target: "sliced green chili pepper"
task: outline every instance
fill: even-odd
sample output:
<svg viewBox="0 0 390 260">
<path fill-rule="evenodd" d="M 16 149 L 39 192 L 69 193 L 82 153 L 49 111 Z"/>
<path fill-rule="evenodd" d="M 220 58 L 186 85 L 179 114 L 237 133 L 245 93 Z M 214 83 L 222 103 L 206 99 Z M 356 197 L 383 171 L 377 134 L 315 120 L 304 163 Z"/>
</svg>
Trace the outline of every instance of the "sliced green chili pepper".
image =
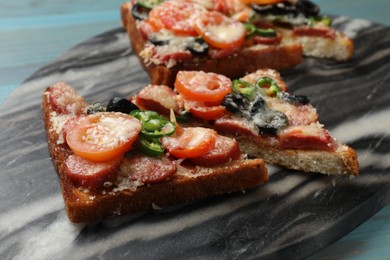
<svg viewBox="0 0 390 260">
<path fill-rule="evenodd" d="M 150 9 L 151 9 L 162 2 L 162 0 L 137 0 L 137 4 L 145 8 Z"/>
<path fill-rule="evenodd" d="M 331 26 L 332 24 L 332 19 L 326 16 L 322 16 L 322 18 L 320 22 L 328 26 Z"/>
<path fill-rule="evenodd" d="M 239 93 L 243 95 L 249 99 L 253 98 L 255 94 L 256 90 L 256 86 L 245 81 L 236 79 L 237 80 L 233 80 L 232 84 L 233 82 L 232 88 L 234 92 Z"/>
<path fill-rule="evenodd" d="M 331 26 L 332 22 L 331 18 L 330 18 L 326 16 L 320 16 L 316 17 L 309 17 L 307 18 L 307 22 L 308 26 L 313 26 L 318 23 L 321 23 L 326 26 Z"/>
<path fill-rule="evenodd" d="M 255 34 L 256 34 L 263 37 L 268 37 L 273 38 L 271 37 L 276 37 L 277 35 L 275 30 L 271 28 L 265 29 L 258 28 L 254 25 L 250 23 L 245 23 L 244 25 L 248 32 L 247 31 L 247 36 L 251 36 Z"/>
<path fill-rule="evenodd" d="M 251 36 L 255 33 L 256 29 L 256 26 L 250 23 L 245 23 L 244 25 L 247 31 L 247 36 Z"/>
<path fill-rule="evenodd" d="M 148 138 L 141 136 L 139 136 L 139 143 L 140 151 L 144 154 L 151 157 L 156 157 L 160 156 L 164 154 L 164 149 L 160 142 L 158 138 Z"/>
<path fill-rule="evenodd" d="M 261 29 L 257 28 L 256 31 L 257 34 L 263 37 L 268 37 L 272 38 L 277 36 L 276 32 L 275 30 L 271 28 L 265 29 Z"/>
<path fill-rule="evenodd" d="M 260 89 L 266 90 L 265 91 L 266 95 L 271 96 L 278 95 L 276 94 L 280 92 L 280 89 L 276 82 L 271 78 L 269 77 L 262 77 L 257 80 L 256 85 Z M 269 86 L 269 88 L 265 89 L 265 86 Z"/>
<path fill-rule="evenodd" d="M 142 123 L 142 128 L 141 133 L 146 136 L 156 138 L 172 135 L 176 130 L 176 125 L 170 121 L 161 117 L 159 118 L 153 118 L 149 120 L 140 122 Z"/>
<path fill-rule="evenodd" d="M 157 138 L 164 136 L 172 135 L 176 130 L 176 125 L 172 122 L 164 118 L 157 113 L 153 111 L 148 111 L 134 110 L 129 114 L 140 120 L 142 127 L 141 134 L 148 137 Z"/>
<path fill-rule="evenodd" d="M 139 110 L 134 110 L 130 112 L 130 116 L 131 115 L 135 117 L 141 121 L 141 122 L 151 120 L 149 119 L 156 118 L 160 118 L 161 116 L 157 113 L 153 111 L 149 111 L 147 110 L 143 111 Z"/>
</svg>

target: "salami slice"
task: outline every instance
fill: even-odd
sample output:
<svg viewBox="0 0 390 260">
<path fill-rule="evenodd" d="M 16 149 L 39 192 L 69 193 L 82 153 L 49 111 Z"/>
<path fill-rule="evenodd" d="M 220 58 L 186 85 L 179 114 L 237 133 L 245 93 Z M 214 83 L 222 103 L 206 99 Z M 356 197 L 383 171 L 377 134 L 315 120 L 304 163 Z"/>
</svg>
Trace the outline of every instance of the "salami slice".
<svg viewBox="0 0 390 260">
<path fill-rule="evenodd" d="M 169 160 L 166 156 L 156 157 L 148 157 L 141 155 L 136 155 L 125 159 L 121 166 L 120 172 L 121 176 L 125 175 L 135 181 L 139 181 L 145 184 L 149 184 L 162 182 L 166 180 L 175 173 L 176 169 L 176 162 Z"/>
<path fill-rule="evenodd" d="M 87 105 L 83 98 L 77 94 L 75 90 L 65 83 L 61 82 L 56 84 L 49 89 L 50 95 L 50 103 L 55 111 L 60 114 L 69 114 L 78 115 L 83 113 L 83 111 Z"/>
<path fill-rule="evenodd" d="M 120 159 L 117 159 L 105 162 L 95 162 L 84 159 L 72 153 L 65 162 L 65 172 L 67 176 L 74 184 L 86 187 L 92 189 L 96 189 L 103 186 L 105 182 L 114 182 L 116 178 L 117 174 L 117 168 L 120 162 Z"/>
<path fill-rule="evenodd" d="M 136 97 L 135 101 L 136 101 L 137 105 L 146 109 L 156 111 L 162 114 L 169 115 L 170 108 L 171 109 L 178 113 L 178 105 L 176 99 L 176 95 L 174 91 L 170 88 L 166 86 L 162 85 L 149 85 L 141 91 Z"/>
</svg>

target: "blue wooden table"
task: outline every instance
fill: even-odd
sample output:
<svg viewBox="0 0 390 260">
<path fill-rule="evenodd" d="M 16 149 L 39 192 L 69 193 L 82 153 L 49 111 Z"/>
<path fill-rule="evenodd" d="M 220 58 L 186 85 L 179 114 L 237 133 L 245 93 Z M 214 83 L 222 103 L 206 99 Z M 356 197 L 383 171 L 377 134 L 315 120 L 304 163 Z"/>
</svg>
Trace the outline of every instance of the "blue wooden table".
<svg viewBox="0 0 390 260">
<path fill-rule="evenodd" d="M 55 1 L 45 0 L 20 0 L 16 1 L 0 0 L 0 106 L 7 98 L 29 75 L 73 46 L 95 35 L 120 26 L 119 7 L 122 0 L 99 1 L 85 0 L 74 0 L 70 1 L 60 0 Z M 390 259 L 390 206 L 387 206 L 363 224 L 349 234 L 330 246 L 313 255 L 310 259 Z M 315 0 L 321 7 L 323 13 L 365 19 L 390 26 L 390 12 L 388 6 L 388 0 Z M 7 109 L 3 105 L 0 109 Z"/>
</svg>

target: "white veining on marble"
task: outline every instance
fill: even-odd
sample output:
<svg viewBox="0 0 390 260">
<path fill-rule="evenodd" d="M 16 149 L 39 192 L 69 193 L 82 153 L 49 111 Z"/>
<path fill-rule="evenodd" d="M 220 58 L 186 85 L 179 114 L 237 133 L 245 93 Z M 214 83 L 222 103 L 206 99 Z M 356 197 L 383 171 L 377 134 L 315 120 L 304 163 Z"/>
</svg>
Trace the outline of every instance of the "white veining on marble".
<svg viewBox="0 0 390 260">
<path fill-rule="evenodd" d="M 82 225 L 76 225 L 72 224 L 65 218 L 64 214 L 60 214 L 56 221 L 41 229 L 33 228 L 22 232 L 34 232 L 23 236 L 26 239 L 20 238 L 16 241 L 21 244 L 21 249 L 15 257 L 17 259 L 25 259 L 26 255 L 34 259 L 42 257 L 47 258 L 66 257 L 70 252 L 74 253 L 81 259 L 87 258 L 105 251 L 125 244 L 132 240 L 149 240 L 181 231 L 188 227 L 195 226 L 219 216 L 223 216 L 252 203 L 266 201 L 273 194 L 280 196 L 294 188 L 298 185 L 307 180 L 308 176 L 300 175 L 291 175 L 278 181 L 270 183 L 265 186 L 259 187 L 256 191 L 237 198 L 230 199 L 209 207 L 199 209 L 193 212 L 181 214 L 174 218 L 156 223 L 144 223 L 140 222 L 135 225 L 131 225 L 120 230 L 106 238 L 102 238 L 79 247 L 74 242 Z M 22 217 L 21 211 L 26 209 L 20 209 L 1 216 L 0 221 L 14 218 L 18 219 L 19 225 L 12 225 L 12 230 L 4 230 L 8 233 L 13 231 L 18 227 L 25 225 L 28 227 L 29 222 L 61 207 L 62 201 L 59 203 L 59 197 L 55 196 L 51 201 L 47 200 L 43 200 L 30 206 L 35 210 L 35 214 Z M 61 241 L 61 246 L 48 246 L 54 240 Z M 113 224 L 109 224 L 110 220 L 104 221 L 106 227 L 117 226 Z M 135 218 L 132 216 L 128 216 L 128 221 Z M 313 184 L 313 190 L 320 187 Z M 299 194 L 297 198 L 305 194 Z M 49 206 L 44 209 L 43 206 Z M 4 223 L 9 226 L 10 223 Z"/>
<path fill-rule="evenodd" d="M 342 16 L 338 17 L 333 20 L 333 24 L 338 25 L 336 24 L 348 21 L 343 29 L 343 33 L 345 33 L 348 37 L 355 38 L 359 32 L 372 26 L 372 22 L 366 20 L 360 19 L 356 19 L 350 20 L 346 17 L 340 17 Z"/>
<path fill-rule="evenodd" d="M 374 166 L 377 168 L 390 169 L 390 152 L 385 154 L 381 153 L 374 153 L 371 148 L 370 150 L 357 150 L 358 157 L 360 168 L 368 167 L 370 166 Z"/>
<path fill-rule="evenodd" d="M 46 215 L 58 210 L 64 209 L 64 204 L 62 195 L 59 193 L 53 195 L 34 202 L 31 202 L 26 205 L 13 209 L 9 211 L 0 213 L 0 235 L 8 234 L 13 232 L 24 226 L 28 226 L 29 223 Z"/>
<path fill-rule="evenodd" d="M 331 130 L 332 135 L 342 142 L 351 142 L 358 139 L 366 136 L 375 135 L 384 135 L 388 136 L 390 133 L 390 121 L 389 119 L 390 109 L 374 112 L 370 112 L 365 114 L 361 117 L 356 119 L 344 122 L 340 124 L 335 128 Z"/>
</svg>

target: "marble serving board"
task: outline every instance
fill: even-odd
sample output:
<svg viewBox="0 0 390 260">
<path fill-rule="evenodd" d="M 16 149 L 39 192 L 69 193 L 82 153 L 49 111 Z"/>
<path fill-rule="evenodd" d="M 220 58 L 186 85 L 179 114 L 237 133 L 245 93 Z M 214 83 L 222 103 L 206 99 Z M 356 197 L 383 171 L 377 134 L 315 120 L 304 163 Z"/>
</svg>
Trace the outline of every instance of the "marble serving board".
<svg viewBox="0 0 390 260">
<path fill-rule="evenodd" d="M 78 45 L 29 77 L 5 103 L 0 111 L 1 172 L 0 179 L 0 259 L 119 259 L 123 258 L 148 259 L 171 258 L 199 259 L 210 258 L 220 259 L 251 258 L 298 259 L 309 255 L 337 240 L 360 224 L 389 202 L 390 154 L 390 29 L 364 20 L 337 17 L 334 22 L 335 26 L 354 38 L 356 49 L 354 59 L 345 63 L 307 58 L 297 68 L 281 72 L 292 92 L 309 96 L 313 105 L 318 109 L 320 119 L 332 132 L 335 137 L 356 149 L 360 163 L 360 176 L 355 178 L 344 176 L 328 176 L 285 170 L 273 166 L 269 166 L 270 178 L 269 184 L 241 193 L 230 194 L 154 212 L 113 218 L 87 225 L 70 223 L 66 217 L 58 178 L 48 153 L 40 107 L 41 95 L 46 87 L 60 81 L 64 81 L 75 87 L 89 102 L 97 101 L 105 103 L 113 96 L 127 97 L 137 92 L 148 83 L 148 77 L 133 54 L 126 33 L 120 28 L 114 29 Z"/>
</svg>

